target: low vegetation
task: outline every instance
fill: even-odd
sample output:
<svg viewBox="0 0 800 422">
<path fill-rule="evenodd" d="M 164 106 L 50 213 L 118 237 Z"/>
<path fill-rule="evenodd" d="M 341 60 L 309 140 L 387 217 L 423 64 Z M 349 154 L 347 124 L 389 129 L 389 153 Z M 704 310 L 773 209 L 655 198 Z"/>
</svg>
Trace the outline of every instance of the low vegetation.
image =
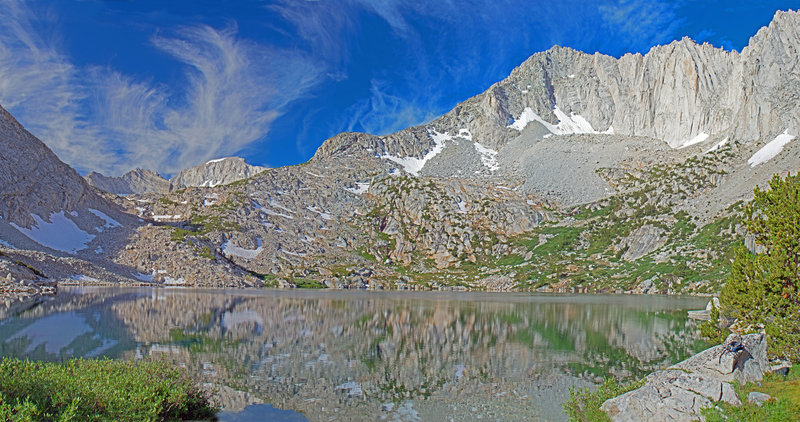
<svg viewBox="0 0 800 422">
<path fill-rule="evenodd" d="M 213 418 L 217 410 L 209 401 L 209 394 L 190 378 L 185 370 L 160 361 L 126 362 L 107 360 L 88 360 L 78 359 L 60 363 L 33 362 L 6 358 L 0 362 L 0 420 L 19 421 L 131 421 L 192 420 Z"/>
</svg>

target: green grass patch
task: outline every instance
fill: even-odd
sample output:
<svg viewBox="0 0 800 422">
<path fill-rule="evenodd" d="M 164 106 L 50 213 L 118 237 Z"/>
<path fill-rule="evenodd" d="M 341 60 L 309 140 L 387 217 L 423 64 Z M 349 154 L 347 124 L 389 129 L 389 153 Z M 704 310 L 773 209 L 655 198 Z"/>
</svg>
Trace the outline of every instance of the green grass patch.
<svg viewBox="0 0 800 422">
<path fill-rule="evenodd" d="M 158 202 L 165 206 L 176 206 L 179 204 L 178 203 L 166 197 L 162 197 L 158 199 Z"/>
<path fill-rule="evenodd" d="M 324 284 L 316 280 L 304 278 L 297 278 L 297 277 L 293 279 L 293 282 L 297 288 L 312 289 L 322 289 L 327 287 Z"/>
<path fill-rule="evenodd" d="M 199 215 L 193 217 L 190 225 L 185 228 L 174 227 L 170 237 L 173 242 L 184 242 L 188 236 L 192 236 L 201 237 L 209 233 L 216 231 L 242 231 L 238 223 L 227 221 L 218 216 Z"/>
<path fill-rule="evenodd" d="M 109 360 L 72 360 L 62 363 L 44 363 L 5 358 L 0 363 L 0 420 L 17 421 L 114 421 L 125 420 L 148 421 L 202 419 L 212 419 L 217 411 L 209 402 L 209 394 L 190 378 L 185 370 L 160 361 L 125 362 Z"/>
<path fill-rule="evenodd" d="M 800 414 L 800 364 L 795 364 L 786 377 L 773 374 L 767 374 L 760 384 L 748 383 L 744 387 L 734 386 L 740 398 L 744 404 L 738 407 L 720 401 L 715 408 L 704 409 L 702 413 L 708 422 L 736 421 L 749 422 L 786 422 L 797 421 Z M 774 398 L 760 406 L 753 404 L 747 403 L 747 395 L 754 391 L 768 394 Z"/>
<path fill-rule="evenodd" d="M 538 255 L 545 255 L 557 253 L 562 253 L 578 243 L 578 239 L 583 230 L 581 227 L 572 227 L 557 226 L 553 227 L 546 227 L 541 229 L 540 233 L 554 236 L 535 248 L 534 247 L 533 252 Z"/>
<path fill-rule="evenodd" d="M 600 406 L 607 400 L 640 387 L 644 384 L 644 380 L 629 384 L 621 384 L 613 378 L 605 378 L 602 384 L 594 391 L 587 388 L 579 389 L 570 388 L 570 398 L 564 402 L 562 406 L 570 421 L 590 422 L 599 421 L 611 421 L 607 414 L 600 410 Z"/>
</svg>

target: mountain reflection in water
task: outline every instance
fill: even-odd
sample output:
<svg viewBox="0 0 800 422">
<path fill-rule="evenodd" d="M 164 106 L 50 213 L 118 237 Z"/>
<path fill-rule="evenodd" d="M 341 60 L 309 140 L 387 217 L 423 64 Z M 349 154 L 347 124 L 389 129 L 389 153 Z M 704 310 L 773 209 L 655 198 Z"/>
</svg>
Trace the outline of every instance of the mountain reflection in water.
<svg viewBox="0 0 800 422">
<path fill-rule="evenodd" d="M 636 377 L 682 359 L 701 348 L 694 326 L 685 311 L 704 307 L 705 299 L 668 297 L 451 293 L 402 293 L 327 291 L 206 291 L 167 289 L 75 289 L 62 289 L 56 297 L 0 322 L 0 352 L 4 355 L 46 360 L 101 356 L 123 359 L 158 358 L 176 362 L 227 393 L 220 395 L 228 411 L 239 411 L 252 403 L 267 402 L 279 409 L 291 409 L 303 413 L 310 420 L 564 420 L 560 405 L 568 396 L 569 386 L 587 387 L 604 376 Z"/>
</svg>

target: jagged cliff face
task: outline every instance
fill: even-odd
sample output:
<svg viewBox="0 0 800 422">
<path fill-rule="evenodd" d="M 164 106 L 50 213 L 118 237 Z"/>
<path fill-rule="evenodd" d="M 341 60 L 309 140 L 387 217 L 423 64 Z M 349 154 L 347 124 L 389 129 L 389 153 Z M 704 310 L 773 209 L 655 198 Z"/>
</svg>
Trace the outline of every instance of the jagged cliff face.
<svg viewBox="0 0 800 422">
<path fill-rule="evenodd" d="M 779 11 L 770 25 L 760 30 L 741 53 L 724 51 L 707 44 L 699 45 L 687 38 L 664 46 L 657 46 L 645 55 L 629 54 L 617 59 L 597 53 L 593 55 L 559 47 L 534 55 L 512 72 L 509 78 L 494 85 L 484 93 L 466 101 L 425 128 L 412 128 L 387 137 L 377 137 L 360 134 L 343 134 L 329 140 L 316 154 L 318 159 L 346 151 L 365 150 L 381 155 L 421 158 L 437 144 L 426 132 L 432 128 L 441 133 L 469 133 L 474 140 L 490 148 L 499 149 L 526 132 L 537 131 L 538 135 L 607 132 L 619 135 L 651 137 L 677 148 L 704 133 L 710 137 L 728 136 L 747 143 L 770 138 L 786 131 L 793 134 L 800 132 L 800 109 L 796 106 L 800 93 L 800 54 L 800 13 Z"/>
<path fill-rule="evenodd" d="M 310 162 L 296 166 L 265 170 L 247 165 L 242 159 L 215 160 L 180 173 L 171 182 L 171 193 L 152 193 L 112 199 L 142 221 L 154 223 L 141 227 L 107 257 L 150 282 L 199 286 L 324 285 L 333 287 L 484 288 L 489 289 L 624 290 L 642 292 L 713 292 L 727 273 L 734 242 L 743 235 L 740 209 L 755 187 L 774 175 L 800 171 L 800 106 L 800 53 L 800 13 L 778 12 L 770 26 L 761 30 L 740 54 L 684 40 L 653 48 L 648 54 L 616 58 L 558 47 L 532 56 L 508 77 L 433 122 L 385 136 L 345 132 L 324 142 Z"/>
</svg>

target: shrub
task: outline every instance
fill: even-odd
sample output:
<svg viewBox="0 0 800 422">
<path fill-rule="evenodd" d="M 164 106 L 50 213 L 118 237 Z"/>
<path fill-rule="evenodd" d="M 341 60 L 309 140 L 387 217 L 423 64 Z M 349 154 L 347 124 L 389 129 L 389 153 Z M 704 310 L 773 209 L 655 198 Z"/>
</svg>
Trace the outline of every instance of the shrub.
<svg viewBox="0 0 800 422">
<path fill-rule="evenodd" d="M 146 421 L 214 418 L 217 409 L 209 403 L 209 394 L 203 390 L 190 378 L 185 370 L 160 361 L 127 362 L 108 360 L 90 360 L 76 359 L 61 363 L 36 362 L 5 358 L 0 363 L 0 420 L 51 421 L 79 421 L 86 420 L 105 421 L 128 420 Z"/>
</svg>

